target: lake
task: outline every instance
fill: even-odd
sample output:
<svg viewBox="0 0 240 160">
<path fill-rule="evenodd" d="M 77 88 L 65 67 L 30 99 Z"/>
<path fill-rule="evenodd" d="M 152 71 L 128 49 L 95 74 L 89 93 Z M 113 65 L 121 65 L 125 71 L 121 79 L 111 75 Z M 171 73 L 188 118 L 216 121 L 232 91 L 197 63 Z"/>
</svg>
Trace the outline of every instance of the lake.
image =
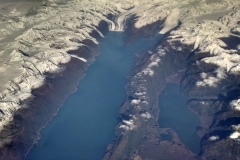
<svg viewBox="0 0 240 160">
<path fill-rule="evenodd" d="M 157 41 L 161 39 L 162 35 L 159 35 L 155 37 L 139 39 L 130 46 L 124 46 L 123 38 L 124 34 L 121 32 L 109 32 L 100 42 L 100 55 L 96 57 L 95 62 L 89 66 L 86 72 L 86 76 L 79 82 L 78 90 L 74 93 L 69 95 L 60 109 L 58 113 L 41 132 L 42 137 L 39 141 L 38 144 L 33 147 L 25 159 L 30 160 L 97 160 L 102 158 L 107 146 L 115 137 L 115 127 L 118 122 L 119 113 L 118 112 L 121 105 L 124 101 L 126 95 L 125 90 L 126 79 L 132 67 L 136 53 L 147 47 L 153 46 Z"/>
<path fill-rule="evenodd" d="M 180 139 L 180 141 L 184 144 L 193 152 L 197 154 L 200 152 L 200 138 L 197 134 L 196 129 L 199 125 L 200 127 L 200 122 L 196 115 L 187 108 L 186 103 L 188 99 L 188 98 L 180 93 L 180 86 L 179 84 L 171 83 L 166 83 L 165 93 L 160 95 L 159 98 L 160 113 L 159 120 L 159 124 L 161 128 L 170 128 L 174 130 L 177 134 Z"/>
</svg>

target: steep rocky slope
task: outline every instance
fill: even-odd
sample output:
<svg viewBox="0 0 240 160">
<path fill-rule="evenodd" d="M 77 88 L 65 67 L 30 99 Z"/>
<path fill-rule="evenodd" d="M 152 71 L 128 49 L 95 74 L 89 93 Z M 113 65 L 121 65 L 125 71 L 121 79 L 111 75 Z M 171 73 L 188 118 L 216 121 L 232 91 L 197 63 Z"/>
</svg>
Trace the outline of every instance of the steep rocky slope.
<svg viewBox="0 0 240 160">
<path fill-rule="evenodd" d="M 237 159 L 239 155 L 238 137 L 240 136 L 239 125 L 239 82 L 240 20 L 239 2 L 235 0 L 190 0 L 186 1 L 174 0 L 167 1 L 159 0 L 147 0 L 143 1 L 133 0 L 120 1 L 116 0 L 86 1 L 74 0 L 70 1 L 53 0 L 33 3 L 28 2 L 18 3 L 4 2 L 1 8 L 0 31 L 0 74 L 0 126 L 1 150 L 0 159 L 23 159 L 29 150 L 39 137 L 39 132 L 57 112 L 67 95 L 74 91 L 79 81 L 84 75 L 85 69 L 98 53 L 98 40 L 106 34 L 108 30 L 125 31 L 127 34 L 125 40 L 127 44 L 142 36 L 152 36 L 156 34 L 164 34 L 163 40 L 151 48 L 145 50 L 137 56 L 135 63 L 126 88 L 127 95 L 126 100 L 120 110 L 121 121 L 116 128 L 116 139 L 108 146 L 104 159 L 163 159 L 167 157 L 171 159 L 192 159 L 196 158 L 211 159 Z M 174 130 L 166 130 L 157 124 L 159 114 L 158 103 L 158 96 L 163 91 L 166 82 L 173 82 L 180 83 L 182 93 L 189 97 L 188 108 L 199 117 L 201 124 L 198 128 L 198 134 L 202 138 L 201 147 L 201 152 L 198 156 L 192 153 L 179 139 Z M 161 142 L 159 134 L 163 134 L 170 131 L 174 140 L 167 142 Z M 170 151 L 175 150 L 175 155 Z"/>
<path fill-rule="evenodd" d="M 231 1 L 196 1 L 190 5 L 183 2 L 175 5 L 170 2 L 168 7 L 164 4 L 160 3 L 145 12 L 136 15 L 137 18 L 131 24 L 128 29 L 132 34 L 129 39 L 137 36 L 138 32 L 148 34 L 137 25 L 144 23 L 148 23 L 147 15 L 158 11 L 162 17 L 159 21 L 164 20 L 164 24 L 158 28 L 162 34 L 170 31 L 159 44 L 152 48 L 138 54 L 129 82 L 126 86 L 128 95 L 120 111 L 122 119 L 116 129 L 116 139 L 108 148 L 104 159 L 121 159 L 123 156 L 126 159 L 162 159 L 166 158 L 171 159 L 239 159 L 239 146 L 238 142 L 239 130 L 239 109 L 238 105 L 239 91 L 239 46 L 240 42 L 238 30 L 239 26 L 239 2 Z M 181 92 L 189 97 L 188 108 L 198 116 L 201 122 L 201 126 L 197 127 L 198 135 L 202 138 L 200 155 L 196 155 L 190 152 L 185 145 L 180 142 L 174 131 L 170 131 L 174 140 L 167 142 L 161 142 L 160 134 L 169 132 L 157 124 L 159 112 L 158 107 L 158 96 L 163 91 L 166 82 L 171 82 L 180 83 L 181 87 Z M 168 8 L 169 14 L 161 14 L 163 7 Z"/>
<path fill-rule="evenodd" d="M 1 121 L 0 126 L 1 150 L 0 159 L 23 159 L 33 144 L 35 144 L 40 137 L 39 132 L 52 118 L 57 112 L 67 95 L 75 91 L 80 79 L 84 76 L 87 66 L 99 52 L 98 45 L 98 39 L 104 36 L 108 31 L 108 23 L 111 16 L 118 14 L 117 8 L 109 4 L 71 1 L 71 3 L 51 2 L 45 2 L 36 9 L 37 13 L 29 15 L 24 12 L 19 12 L 15 9 L 1 24 L 1 68 L 1 103 L 0 101 Z M 8 37 L 13 38 L 9 43 Z M 5 5 L 7 9 L 12 6 Z M 8 83 L 4 85 L 5 81 L 9 81 Z"/>
</svg>

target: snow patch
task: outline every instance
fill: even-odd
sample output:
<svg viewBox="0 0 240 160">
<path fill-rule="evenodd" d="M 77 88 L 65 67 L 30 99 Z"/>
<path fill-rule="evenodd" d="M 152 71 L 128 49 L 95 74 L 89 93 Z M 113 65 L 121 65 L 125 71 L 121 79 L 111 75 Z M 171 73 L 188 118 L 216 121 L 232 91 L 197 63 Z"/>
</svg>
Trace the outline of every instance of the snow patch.
<svg viewBox="0 0 240 160">
<path fill-rule="evenodd" d="M 211 136 L 210 138 L 209 136 L 209 141 L 215 141 L 219 139 L 219 137 L 217 136 Z"/>
<path fill-rule="evenodd" d="M 240 139 L 240 133 L 237 131 L 236 131 L 232 133 L 229 137 L 232 139 Z"/>
<path fill-rule="evenodd" d="M 178 26 L 179 22 L 178 18 L 179 20 L 180 9 L 178 8 L 174 8 L 176 9 L 173 9 L 169 15 L 167 17 L 164 23 L 164 25 L 163 29 L 158 33 L 163 34 L 164 34 L 168 32 L 174 28 Z"/>
<path fill-rule="evenodd" d="M 232 100 L 230 103 L 231 108 L 235 110 L 240 111 L 240 99 L 236 99 L 238 100 Z"/>
<path fill-rule="evenodd" d="M 131 99 L 131 104 L 134 105 L 136 105 L 140 103 L 141 101 L 142 100 L 133 99 L 132 101 Z"/>
<path fill-rule="evenodd" d="M 119 126 L 119 128 L 121 128 L 125 130 L 125 131 L 132 130 L 137 127 L 134 125 L 134 120 L 132 119 L 128 120 L 129 121 L 125 120 L 121 121 L 125 124 Z"/>
<path fill-rule="evenodd" d="M 150 113 L 146 112 L 147 113 L 143 113 L 142 112 L 141 117 L 148 119 L 150 119 L 152 117 Z"/>
</svg>

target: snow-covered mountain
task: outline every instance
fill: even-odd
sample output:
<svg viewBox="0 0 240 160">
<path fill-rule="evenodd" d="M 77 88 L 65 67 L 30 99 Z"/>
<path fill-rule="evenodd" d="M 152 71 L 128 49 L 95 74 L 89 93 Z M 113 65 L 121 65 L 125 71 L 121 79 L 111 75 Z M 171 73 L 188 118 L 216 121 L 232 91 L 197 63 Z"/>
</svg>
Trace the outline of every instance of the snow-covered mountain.
<svg viewBox="0 0 240 160">
<path fill-rule="evenodd" d="M 0 121 L 1 147 L 8 148 L 2 151 L 2 155 L 20 159 L 24 157 L 28 151 L 36 141 L 40 129 L 51 119 L 52 115 L 45 119 L 40 119 L 42 125 L 30 126 L 25 123 L 21 123 L 20 128 L 17 123 L 19 117 L 31 121 L 28 115 L 35 112 L 27 112 L 23 109 L 33 110 L 32 105 L 33 101 L 46 93 L 52 101 L 57 100 L 51 96 L 58 82 L 50 81 L 50 76 L 53 80 L 55 76 L 66 77 L 65 71 L 76 65 L 88 64 L 88 59 L 78 54 L 69 54 L 69 52 L 83 48 L 92 48 L 91 52 L 97 52 L 98 40 L 109 30 L 131 32 L 130 40 L 134 40 L 139 34 L 150 35 L 157 33 L 165 35 L 163 42 L 148 52 L 147 61 L 140 62 L 142 67 L 137 68 L 138 72 L 134 72 L 130 81 L 141 86 L 136 86 L 129 84 L 130 88 L 129 92 L 133 92 L 135 99 L 125 105 L 131 108 L 138 107 L 129 121 L 124 121 L 117 126 L 127 133 L 138 129 L 138 125 L 142 123 L 139 119 L 146 121 L 155 121 L 158 114 L 153 111 L 146 111 L 149 106 L 155 104 L 156 97 L 148 97 L 160 92 L 161 87 L 148 93 L 155 83 L 147 83 L 149 79 L 159 79 L 158 76 L 162 76 L 166 82 L 166 77 L 181 71 L 174 67 L 163 76 L 161 67 L 166 66 L 163 60 L 167 61 L 169 56 L 178 57 L 177 62 L 183 63 L 177 68 L 185 71 L 182 77 L 181 84 L 181 91 L 190 97 L 189 108 L 200 117 L 202 130 L 198 133 L 203 137 L 202 157 L 209 158 L 216 156 L 211 147 L 216 145 L 221 149 L 222 143 L 226 143 L 228 147 L 236 140 L 240 134 L 238 124 L 230 124 L 224 128 L 231 132 L 230 137 L 218 138 L 222 136 L 213 134 L 215 130 L 222 129 L 218 122 L 239 116 L 239 96 L 231 97 L 229 92 L 239 90 L 240 34 L 240 2 L 235 0 L 171 0 L 167 1 L 161 0 L 123 0 L 74 0 L 66 1 L 62 0 L 36 1 L 27 1 L 17 2 L 0 0 L 0 113 Z M 15 145 L 21 145 L 22 149 L 18 150 L 13 154 L 8 144 Z M 22 137 L 22 133 L 29 133 L 30 131 L 33 135 L 28 142 Z M 71 82 L 72 87 L 65 96 L 73 91 L 79 81 Z M 56 108 L 51 113 L 55 114 L 63 101 L 56 102 Z M 113 157 L 118 147 L 116 142 L 115 148 L 111 150 Z M 211 120 L 206 123 L 204 117 Z M 138 150 L 140 146 L 136 146 L 133 150 Z M 130 149 L 129 154 L 134 153 Z M 37 118 L 33 121 L 38 123 Z M 113 159 L 111 155 L 107 158 Z M 206 113 L 201 113 L 206 109 Z M 84 74 L 84 68 L 81 74 Z M 147 112 L 139 112 L 144 110 Z"/>
</svg>

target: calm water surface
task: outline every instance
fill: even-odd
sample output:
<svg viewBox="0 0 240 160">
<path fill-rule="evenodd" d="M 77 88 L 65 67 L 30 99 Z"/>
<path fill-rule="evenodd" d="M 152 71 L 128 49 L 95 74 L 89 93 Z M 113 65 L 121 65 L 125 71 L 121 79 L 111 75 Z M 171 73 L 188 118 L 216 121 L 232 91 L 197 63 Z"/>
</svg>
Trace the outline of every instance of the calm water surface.
<svg viewBox="0 0 240 160">
<path fill-rule="evenodd" d="M 86 72 L 86 77 L 79 82 L 78 91 L 70 95 L 66 100 L 60 109 L 58 115 L 41 131 L 42 138 L 37 145 L 31 150 L 26 159 L 29 160 L 97 160 L 102 158 L 107 146 L 115 137 L 114 131 L 117 123 L 118 111 L 126 96 L 124 88 L 126 83 L 126 77 L 130 72 L 134 59 L 136 53 L 147 47 L 154 45 L 161 37 L 161 35 L 152 38 L 139 40 L 130 46 L 126 47 L 123 47 L 123 33 L 119 32 L 110 32 L 100 43 L 100 55 L 96 57 L 96 61 L 90 66 Z"/>
<path fill-rule="evenodd" d="M 186 105 L 187 99 L 184 95 L 180 94 L 180 84 L 168 83 L 166 86 L 165 90 L 165 94 L 161 94 L 159 98 L 160 113 L 159 120 L 159 125 L 163 128 L 171 128 L 176 132 L 180 139 L 182 143 L 186 145 L 192 152 L 197 153 L 200 151 L 200 139 L 196 131 L 196 127 L 200 125 L 200 122 L 196 115 L 189 110 L 188 110 Z"/>
</svg>

